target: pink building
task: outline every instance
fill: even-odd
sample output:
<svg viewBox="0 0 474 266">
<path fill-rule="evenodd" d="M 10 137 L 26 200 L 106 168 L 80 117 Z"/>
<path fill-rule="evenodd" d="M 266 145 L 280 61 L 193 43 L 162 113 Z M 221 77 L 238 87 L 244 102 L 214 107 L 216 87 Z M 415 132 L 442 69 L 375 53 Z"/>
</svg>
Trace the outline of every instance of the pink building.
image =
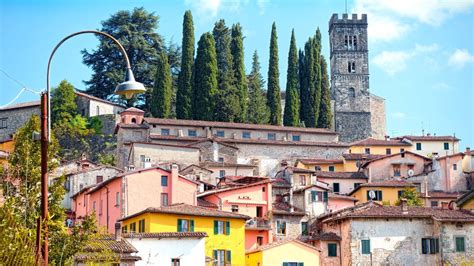
<svg viewBox="0 0 474 266">
<path fill-rule="evenodd" d="M 197 195 L 200 199 L 199 204 L 205 207 L 216 206 L 219 210 L 240 213 L 254 218 L 246 223 L 245 246 L 246 250 L 251 250 L 261 245 L 265 245 L 272 242 L 272 235 L 271 224 L 269 220 L 269 214 L 272 209 L 272 191 L 271 180 L 268 178 L 245 176 L 247 177 L 235 177 L 230 181 L 226 180 L 225 184 L 219 188 L 203 192 Z"/>
<path fill-rule="evenodd" d="M 328 198 L 329 198 L 328 203 L 328 212 L 333 212 L 344 208 L 356 206 L 355 205 L 358 200 L 356 198 L 344 195 L 337 194 L 333 193 L 329 193 Z"/>
<path fill-rule="evenodd" d="M 178 170 L 176 165 L 172 165 L 170 170 L 159 167 L 145 169 L 124 173 L 100 183 L 93 187 L 83 189 L 73 197 L 73 208 L 76 220 L 79 220 L 86 215 L 95 212 L 97 220 L 99 225 L 106 227 L 108 232 L 113 233 L 115 222 L 120 218 L 125 217 L 138 212 L 149 207 L 156 207 L 165 206 L 176 203 L 184 203 L 192 205 L 197 205 L 196 195 L 199 184 L 178 174 Z"/>
</svg>

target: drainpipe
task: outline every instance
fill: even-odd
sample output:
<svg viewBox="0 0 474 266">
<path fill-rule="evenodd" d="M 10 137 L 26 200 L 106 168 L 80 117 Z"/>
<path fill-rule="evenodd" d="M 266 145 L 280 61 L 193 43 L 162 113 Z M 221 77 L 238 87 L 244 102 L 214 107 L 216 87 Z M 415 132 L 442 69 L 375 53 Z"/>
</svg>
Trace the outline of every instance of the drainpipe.
<svg viewBox="0 0 474 266">
<path fill-rule="evenodd" d="M 106 190 L 107 188 L 106 195 L 106 215 L 107 231 L 109 228 L 109 190 L 108 186 L 105 186 Z"/>
</svg>

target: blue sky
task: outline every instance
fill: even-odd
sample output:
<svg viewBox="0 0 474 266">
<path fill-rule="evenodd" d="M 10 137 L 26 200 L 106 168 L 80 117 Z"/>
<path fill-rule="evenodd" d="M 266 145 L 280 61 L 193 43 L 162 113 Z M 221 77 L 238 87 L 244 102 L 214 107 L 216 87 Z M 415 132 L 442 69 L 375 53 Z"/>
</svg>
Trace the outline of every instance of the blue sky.
<svg viewBox="0 0 474 266">
<path fill-rule="evenodd" d="M 421 130 L 439 135 L 455 135 L 462 139 L 462 147 L 474 145 L 474 94 L 473 90 L 474 56 L 473 15 L 474 1 L 410 0 L 391 1 L 387 0 L 347 0 L 348 13 L 368 13 L 369 27 L 370 91 L 386 99 L 387 129 L 389 135 L 421 134 Z M 262 66 L 262 73 L 266 78 L 268 63 L 268 50 L 271 25 L 274 20 L 277 24 L 280 59 L 280 83 L 283 91 L 286 80 L 287 56 L 291 32 L 294 27 L 298 47 L 303 47 L 305 41 L 320 27 L 323 38 L 323 53 L 328 58 L 328 21 L 332 13 L 343 13 L 346 7 L 343 0 L 300 1 L 294 0 L 231 0 L 116 1 L 49 1 L 1 0 L 0 5 L 0 69 L 30 88 L 37 90 L 45 89 L 46 64 L 51 51 L 60 39 L 73 32 L 86 29 L 99 29 L 101 22 L 117 11 L 142 6 L 160 16 L 158 32 L 168 41 L 181 44 L 182 17 L 185 10 L 191 9 L 194 17 L 196 41 L 203 32 L 211 31 L 215 21 L 223 17 L 228 25 L 240 22 L 244 30 L 244 41 L 247 73 L 250 71 L 251 54 L 258 49 Z M 91 72 L 82 62 L 80 51 L 85 48 L 92 49 L 99 43 L 93 35 L 72 38 L 60 48 L 55 56 L 52 67 L 52 84 L 57 85 L 61 79 L 67 79 L 80 89 L 84 88 L 82 81 L 90 78 Z M 12 100 L 22 87 L 0 72 L 0 106 Z M 38 96 L 26 91 L 16 102 L 35 100 Z"/>
</svg>

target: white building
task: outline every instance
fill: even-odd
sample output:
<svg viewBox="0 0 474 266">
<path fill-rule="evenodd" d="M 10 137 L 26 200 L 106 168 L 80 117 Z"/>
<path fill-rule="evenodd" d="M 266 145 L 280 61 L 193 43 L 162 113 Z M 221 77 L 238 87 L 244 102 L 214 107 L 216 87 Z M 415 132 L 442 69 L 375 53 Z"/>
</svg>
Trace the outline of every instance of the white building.
<svg viewBox="0 0 474 266">
<path fill-rule="evenodd" d="M 139 251 L 135 254 L 141 258 L 141 261 L 137 261 L 135 265 L 158 265 L 205 266 L 206 262 L 205 251 L 205 238 L 208 235 L 204 232 L 163 232 L 159 233 L 135 233 L 123 234 L 123 237 Z"/>
</svg>

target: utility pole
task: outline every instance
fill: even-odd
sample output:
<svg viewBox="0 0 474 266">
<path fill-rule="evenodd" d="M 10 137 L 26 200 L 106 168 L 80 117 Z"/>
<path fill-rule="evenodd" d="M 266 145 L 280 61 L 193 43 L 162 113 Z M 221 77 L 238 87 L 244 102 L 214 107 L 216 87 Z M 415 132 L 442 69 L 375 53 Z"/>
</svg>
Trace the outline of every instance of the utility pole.
<svg viewBox="0 0 474 266">
<path fill-rule="evenodd" d="M 49 96 L 47 91 L 41 94 L 41 216 L 39 224 L 40 225 L 40 230 L 37 230 L 37 239 L 42 239 L 43 241 L 41 250 L 41 254 L 44 262 L 44 265 L 48 265 L 48 171 L 47 167 L 48 155 L 48 100 Z"/>
</svg>

